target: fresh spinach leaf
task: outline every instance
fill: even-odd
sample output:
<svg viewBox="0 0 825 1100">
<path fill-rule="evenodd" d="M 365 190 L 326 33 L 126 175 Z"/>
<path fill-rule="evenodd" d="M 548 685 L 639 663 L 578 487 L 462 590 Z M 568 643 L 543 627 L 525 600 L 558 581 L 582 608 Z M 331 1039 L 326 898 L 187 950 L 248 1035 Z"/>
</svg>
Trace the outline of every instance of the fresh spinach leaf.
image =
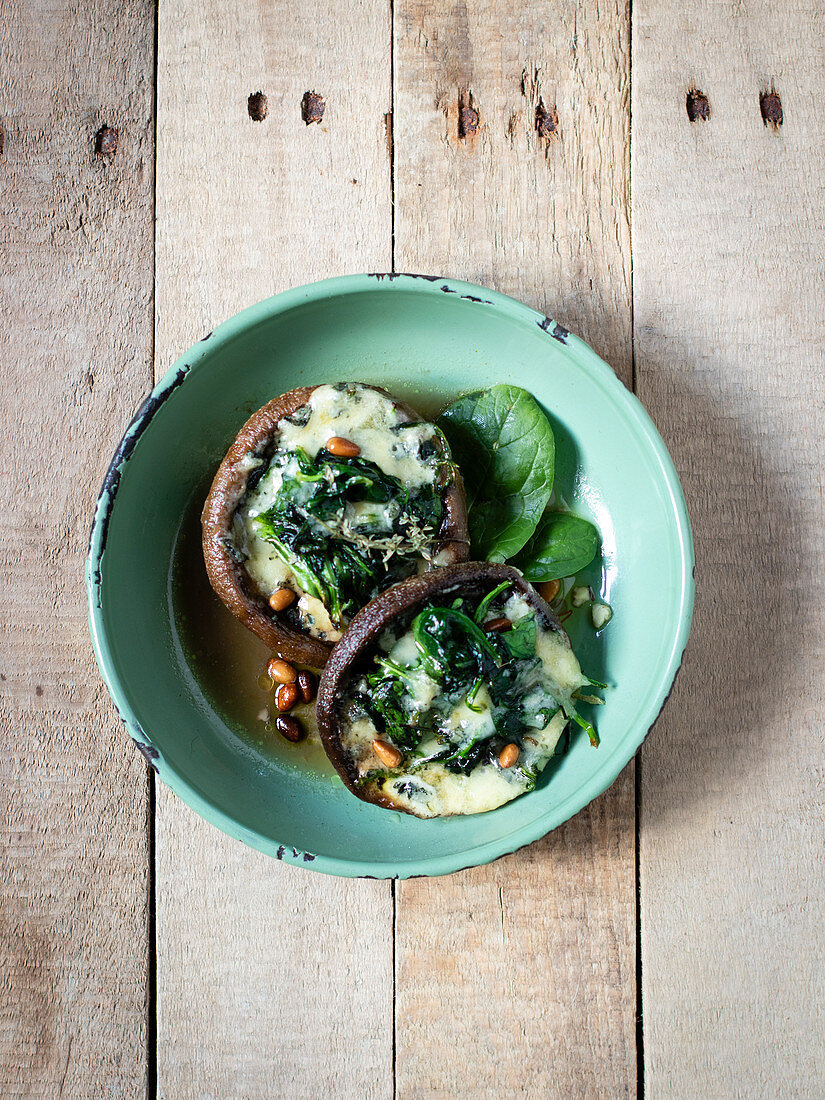
<svg viewBox="0 0 825 1100">
<path fill-rule="evenodd" d="M 577 516 L 559 512 L 546 512 L 534 534 L 517 557 L 514 563 L 523 573 L 526 579 L 533 583 L 544 582 L 574 575 L 590 563 L 597 553 L 599 546 L 599 533 L 591 523 Z"/>
<path fill-rule="evenodd" d="M 446 408 L 438 420 L 464 478 L 468 504 L 470 533 L 473 556 L 479 560 L 502 562 L 516 555 L 533 533 L 550 497 L 554 477 L 555 447 L 553 433 L 547 418 L 535 399 L 523 388 L 502 384 L 461 398 Z"/>
</svg>

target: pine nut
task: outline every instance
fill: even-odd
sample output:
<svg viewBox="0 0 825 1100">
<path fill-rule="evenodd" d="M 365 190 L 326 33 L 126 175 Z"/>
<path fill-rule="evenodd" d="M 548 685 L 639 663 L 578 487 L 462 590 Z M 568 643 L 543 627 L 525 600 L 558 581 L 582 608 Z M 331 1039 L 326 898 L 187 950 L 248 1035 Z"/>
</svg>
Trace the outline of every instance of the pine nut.
<svg viewBox="0 0 825 1100">
<path fill-rule="evenodd" d="M 275 694 L 275 700 L 277 708 L 281 712 L 286 712 L 290 710 L 298 703 L 300 696 L 298 685 L 295 683 L 285 683 L 280 685 Z"/>
<path fill-rule="evenodd" d="M 553 601 L 557 596 L 560 590 L 561 584 L 560 579 L 553 580 L 539 583 L 535 586 L 540 596 L 548 603 Z"/>
<path fill-rule="evenodd" d="M 486 632 L 492 632 L 501 633 L 509 631 L 512 627 L 512 623 L 507 617 L 498 617 L 483 624 L 483 630 Z"/>
<path fill-rule="evenodd" d="M 277 588 L 269 598 L 268 602 L 271 609 L 276 612 L 284 610 L 292 604 L 296 598 L 296 594 L 291 588 Z"/>
<path fill-rule="evenodd" d="M 402 754 L 397 748 L 380 739 L 374 739 L 372 743 L 373 750 L 384 765 L 389 768 L 397 768 L 400 764 L 402 760 Z"/>
<path fill-rule="evenodd" d="M 304 703 L 310 703 L 315 699 L 317 692 L 317 684 L 315 676 L 307 670 L 303 670 L 298 673 L 297 680 L 297 685 Z"/>
<path fill-rule="evenodd" d="M 274 724 L 276 729 L 284 738 L 292 743 L 297 743 L 303 740 L 305 736 L 305 732 L 300 722 L 295 718 L 287 715 L 279 714 L 275 719 Z"/>
<path fill-rule="evenodd" d="M 283 684 L 288 683 L 293 683 L 297 677 L 296 669 L 292 665 L 287 662 L 277 658 L 272 658 L 267 665 L 267 673 L 274 682 Z"/>
<path fill-rule="evenodd" d="M 517 745 L 513 743 L 508 743 L 501 751 L 499 758 L 499 763 L 502 769 L 507 769 L 513 766 L 519 760 L 520 751 Z"/>
<path fill-rule="evenodd" d="M 361 448 L 353 442 L 343 437 L 332 437 L 327 441 L 325 446 L 327 451 L 336 456 L 352 458 L 361 455 Z"/>
</svg>

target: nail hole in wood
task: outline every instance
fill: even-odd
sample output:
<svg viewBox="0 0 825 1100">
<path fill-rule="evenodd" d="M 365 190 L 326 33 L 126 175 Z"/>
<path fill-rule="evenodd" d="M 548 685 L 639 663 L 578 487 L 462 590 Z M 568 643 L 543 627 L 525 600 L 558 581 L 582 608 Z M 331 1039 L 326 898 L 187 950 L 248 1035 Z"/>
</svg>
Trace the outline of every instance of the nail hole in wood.
<svg viewBox="0 0 825 1100">
<path fill-rule="evenodd" d="M 268 101 L 266 96 L 262 91 L 258 91 L 248 96 L 248 112 L 249 116 L 253 121 L 260 122 L 266 118 L 268 113 Z"/>
<path fill-rule="evenodd" d="M 769 124 L 773 129 L 777 129 L 783 124 L 783 110 L 780 97 L 772 86 L 770 92 L 762 93 L 760 97 L 760 108 L 763 124 L 767 127 Z"/>
<path fill-rule="evenodd" d="M 480 114 L 473 101 L 472 92 L 462 90 L 459 94 L 458 113 L 458 136 L 462 140 L 472 137 L 477 133 L 480 123 Z"/>
<path fill-rule="evenodd" d="M 712 112 L 710 104 L 706 95 L 697 89 L 693 88 L 688 91 L 686 98 L 686 109 L 689 120 L 692 124 L 698 121 L 706 122 L 710 119 Z"/>
<path fill-rule="evenodd" d="M 553 140 L 558 140 L 558 132 L 559 124 L 557 111 L 555 105 L 548 108 L 544 106 L 543 99 L 540 98 L 535 113 L 535 127 L 539 137 L 548 141 Z"/>
<path fill-rule="evenodd" d="M 325 109 L 325 99 L 314 91 L 307 91 L 303 97 L 301 105 L 301 112 L 302 118 L 307 126 L 314 123 L 320 123 L 324 115 Z"/>
<path fill-rule="evenodd" d="M 104 125 L 96 132 L 94 148 L 96 156 L 114 156 L 118 146 L 119 134 L 117 129 Z"/>
</svg>

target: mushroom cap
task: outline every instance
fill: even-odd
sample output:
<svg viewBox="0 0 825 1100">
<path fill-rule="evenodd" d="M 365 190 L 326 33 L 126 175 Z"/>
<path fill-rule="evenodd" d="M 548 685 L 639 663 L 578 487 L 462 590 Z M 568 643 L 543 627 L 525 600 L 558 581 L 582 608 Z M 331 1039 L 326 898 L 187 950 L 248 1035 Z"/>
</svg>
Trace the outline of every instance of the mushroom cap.
<svg viewBox="0 0 825 1100">
<path fill-rule="evenodd" d="M 325 666 L 334 644 L 312 636 L 294 627 L 282 612 L 273 611 L 235 555 L 232 532 L 233 517 L 247 490 L 250 473 L 249 454 L 269 462 L 276 449 L 276 436 L 280 422 L 307 403 L 316 386 L 296 388 L 270 401 L 252 415 L 242 427 L 218 468 L 204 506 L 201 519 L 203 554 L 208 576 L 213 589 L 231 613 L 281 658 L 318 668 Z M 469 553 L 466 502 L 460 472 L 453 466 L 453 475 L 442 489 L 444 512 L 434 556 L 438 564 L 464 561 Z M 412 424 L 423 419 L 410 407 L 379 387 L 370 387 L 387 396 Z"/>
<path fill-rule="evenodd" d="M 347 787 L 362 800 L 402 812 L 411 811 L 387 795 L 377 781 L 359 782 L 359 773 L 342 740 L 344 722 L 343 705 L 350 683 L 370 667 L 381 635 L 399 619 L 409 621 L 423 604 L 436 598 L 454 598 L 457 594 L 481 598 L 505 579 L 535 609 L 538 623 L 545 629 L 564 633 L 552 609 L 514 567 L 501 564 L 468 561 L 416 576 L 396 584 L 378 595 L 356 614 L 343 637 L 336 645 L 320 679 L 316 707 L 317 724 L 325 750 Z"/>
</svg>

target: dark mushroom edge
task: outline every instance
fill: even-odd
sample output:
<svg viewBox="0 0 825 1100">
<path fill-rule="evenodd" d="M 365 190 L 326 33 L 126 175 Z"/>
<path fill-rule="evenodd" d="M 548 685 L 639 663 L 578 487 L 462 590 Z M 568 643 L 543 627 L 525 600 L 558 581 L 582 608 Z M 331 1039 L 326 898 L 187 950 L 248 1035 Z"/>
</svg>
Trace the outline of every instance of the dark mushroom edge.
<svg viewBox="0 0 825 1100">
<path fill-rule="evenodd" d="M 586 729 L 594 745 L 599 742 L 594 728 L 576 713 L 580 690 L 594 684 L 582 671 L 565 634 L 550 607 L 516 569 L 502 564 L 465 562 L 405 580 L 380 594 L 357 614 L 333 652 L 320 680 L 316 714 L 324 748 L 348 788 L 362 800 L 421 817 L 484 812 L 531 790 L 547 762 L 565 748 L 571 721 Z"/>
<path fill-rule="evenodd" d="M 281 658 L 322 669 L 349 618 L 377 592 L 418 568 L 431 568 L 465 560 L 469 552 L 466 505 L 460 473 L 439 430 L 381 388 L 352 383 L 296 388 L 267 403 L 247 420 L 218 468 L 202 512 L 203 555 L 210 583 L 227 608 Z M 384 464 L 411 475 L 414 486 L 386 472 L 369 454 L 383 454 L 381 432 L 393 434 Z M 275 611 L 268 601 L 274 594 L 272 576 L 284 573 L 290 604 Z M 388 416 L 388 426 L 359 425 L 356 407 Z M 328 452 L 326 443 L 338 436 L 356 444 L 357 456 Z M 338 618 L 333 618 L 322 597 L 330 593 Z M 268 511 L 255 512 L 266 490 Z M 315 441 L 304 451 L 304 439 Z M 259 567 L 257 579 L 249 570 Z"/>
</svg>

